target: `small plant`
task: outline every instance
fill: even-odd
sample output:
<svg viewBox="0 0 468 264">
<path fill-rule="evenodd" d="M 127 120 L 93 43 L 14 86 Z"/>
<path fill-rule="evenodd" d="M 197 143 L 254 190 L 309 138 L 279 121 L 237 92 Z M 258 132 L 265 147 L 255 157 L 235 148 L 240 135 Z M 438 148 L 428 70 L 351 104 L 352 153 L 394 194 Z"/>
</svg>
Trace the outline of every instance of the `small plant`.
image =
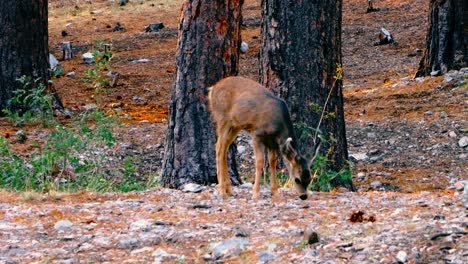
<svg viewBox="0 0 468 264">
<path fill-rule="evenodd" d="M 16 80 L 23 85 L 23 88 L 14 92 L 14 96 L 8 101 L 12 109 L 18 109 L 16 112 L 9 109 L 3 109 L 2 111 L 7 117 L 9 119 L 13 121 L 15 126 L 22 126 L 26 123 L 32 122 L 41 121 L 43 126 L 46 127 L 53 125 L 54 121 L 52 107 L 52 96 L 46 92 L 46 86 L 39 79 L 33 80 L 30 77 L 23 76 Z"/>
<path fill-rule="evenodd" d="M 110 62 L 113 56 L 112 52 L 108 49 L 108 45 L 104 44 L 104 42 L 100 40 L 96 40 L 95 45 L 95 49 L 93 52 L 94 63 L 94 67 L 84 71 L 85 77 L 84 79 L 90 88 L 94 90 L 96 103 L 99 107 L 102 102 L 102 95 L 105 91 L 105 89 L 109 87 L 110 83 L 103 72 L 111 72 Z"/>
<path fill-rule="evenodd" d="M 301 251 L 305 249 L 304 248 L 308 245 L 308 241 L 304 240 L 301 240 L 299 244 L 299 248 Z"/>
</svg>

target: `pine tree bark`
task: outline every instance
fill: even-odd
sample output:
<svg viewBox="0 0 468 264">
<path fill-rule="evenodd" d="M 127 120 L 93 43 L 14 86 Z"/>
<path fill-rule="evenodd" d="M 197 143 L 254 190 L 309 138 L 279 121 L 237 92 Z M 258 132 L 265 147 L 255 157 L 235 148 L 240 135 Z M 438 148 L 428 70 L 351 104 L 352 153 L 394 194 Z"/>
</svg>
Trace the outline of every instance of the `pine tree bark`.
<svg viewBox="0 0 468 264">
<path fill-rule="evenodd" d="M 293 123 L 301 128 L 296 130 L 303 153 L 307 153 L 310 158 L 315 148 L 314 139 L 314 130 L 318 125 L 323 107 L 331 90 L 330 98 L 326 105 L 325 114 L 319 130 L 327 140 L 322 142 L 321 152 L 327 156 L 332 162 L 331 170 L 340 171 L 346 164 L 348 156 L 343 107 L 342 82 L 334 78 L 337 67 L 342 64 L 341 42 L 342 0 L 310 1 L 262 0 L 262 29 L 263 43 L 260 56 L 260 76 L 261 82 L 272 90 L 286 101 L 290 110 Z M 336 178 L 332 184 L 337 185 L 343 185 L 351 190 L 355 189 L 351 181 L 341 182 Z"/>
<path fill-rule="evenodd" d="M 432 71 L 443 74 L 452 69 L 458 69 L 468 66 L 468 1 L 464 0 L 431 0 L 430 4 L 429 19 L 429 25 L 426 38 L 426 49 L 416 74 L 417 77 L 429 75 Z"/>
<path fill-rule="evenodd" d="M 242 20 L 241 11 L 243 0 L 186 0 L 183 4 L 179 35 L 177 54 L 177 69 L 176 78 L 171 94 L 168 127 L 163 164 L 162 181 L 165 186 L 176 188 L 185 183 L 192 182 L 202 184 L 217 183 L 215 152 L 216 135 L 207 106 L 208 87 L 227 76 L 237 75 L 239 62 L 239 49 L 241 41 L 240 30 Z M 231 182 L 238 185 L 241 181 L 238 174 L 235 159 L 235 147 L 231 146 L 230 151 Z"/>
<path fill-rule="evenodd" d="M 25 87 L 16 80 L 24 75 L 30 77 L 34 80 L 40 78 L 40 82 L 47 86 L 49 75 L 48 68 L 49 68 L 48 29 L 48 0 L 7 0 L 5 1 L 0 1 L 0 93 L 0 109 L 10 108 L 12 110 L 19 110 L 20 106 L 9 105 L 9 101 L 13 96 L 15 91 Z"/>
</svg>

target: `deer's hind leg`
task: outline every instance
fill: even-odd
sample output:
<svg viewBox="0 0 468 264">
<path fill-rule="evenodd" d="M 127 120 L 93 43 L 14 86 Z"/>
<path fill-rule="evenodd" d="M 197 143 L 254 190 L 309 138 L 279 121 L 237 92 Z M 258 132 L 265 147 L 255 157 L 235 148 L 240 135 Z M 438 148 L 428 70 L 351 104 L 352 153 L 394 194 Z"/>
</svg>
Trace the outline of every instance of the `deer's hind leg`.
<svg viewBox="0 0 468 264">
<path fill-rule="evenodd" d="M 217 130 L 218 137 L 216 145 L 216 160 L 217 170 L 218 186 L 218 190 L 221 196 L 226 197 L 232 194 L 231 183 L 228 171 L 227 158 L 228 149 L 229 147 L 235 139 L 240 129 L 236 129 L 225 124 L 221 124 Z"/>
</svg>

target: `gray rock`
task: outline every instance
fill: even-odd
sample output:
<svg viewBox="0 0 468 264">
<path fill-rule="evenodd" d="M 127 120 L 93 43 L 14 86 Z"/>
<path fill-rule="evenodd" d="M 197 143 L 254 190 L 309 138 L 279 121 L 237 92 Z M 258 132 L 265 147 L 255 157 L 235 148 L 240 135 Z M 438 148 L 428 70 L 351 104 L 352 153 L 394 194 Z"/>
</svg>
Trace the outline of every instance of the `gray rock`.
<svg viewBox="0 0 468 264">
<path fill-rule="evenodd" d="M 365 173 L 361 172 L 360 171 L 357 175 L 357 178 L 361 180 L 365 179 L 366 175 L 365 177 Z"/>
<path fill-rule="evenodd" d="M 246 53 L 248 51 L 249 47 L 249 46 L 247 42 L 242 42 L 241 45 L 240 50 L 242 53 Z"/>
<path fill-rule="evenodd" d="M 253 186 L 253 184 L 249 182 L 246 182 L 244 183 L 239 187 L 244 188 L 252 188 Z"/>
<path fill-rule="evenodd" d="M 374 181 L 370 184 L 371 186 L 371 187 L 375 189 L 378 188 L 382 187 L 383 183 L 382 185 L 382 182 L 378 181 Z"/>
<path fill-rule="evenodd" d="M 241 155 L 245 153 L 246 151 L 246 147 L 241 145 L 240 144 L 237 148 L 237 151 L 239 155 Z"/>
<path fill-rule="evenodd" d="M 96 104 L 87 104 L 89 105 L 82 106 L 81 109 L 85 111 L 93 111 L 97 109 L 98 108 Z"/>
<path fill-rule="evenodd" d="M 151 61 L 148 59 L 139 59 L 138 60 L 134 60 L 130 63 L 134 64 L 141 63 L 147 63 Z"/>
<path fill-rule="evenodd" d="M 350 158 L 355 159 L 357 161 L 365 161 L 369 159 L 369 158 L 366 153 L 351 153 L 353 154 L 349 154 Z"/>
<path fill-rule="evenodd" d="M 440 70 L 436 70 L 438 71 L 433 71 L 429 74 L 433 77 L 438 76 L 441 74 Z"/>
<path fill-rule="evenodd" d="M 257 254 L 258 258 L 258 263 L 269 263 L 279 258 L 278 257 L 278 256 L 272 252 L 270 251 L 265 251 Z"/>
<path fill-rule="evenodd" d="M 72 78 L 76 76 L 76 74 L 73 70 L 72 72 L 68 72 L 66 75 L 66 77 L 68 77 Z"/>
<path fill-rule="evenodd" d="M 119 248 L 135 248 L 141 245 L 140 240 L 139 240 L 136 238 L 129 238 L 127 239 L 122 239 L 118 241 Z"/>
<path fill-rule="evenodd" d="M 424 115 L 432 115 L 433 113 L 433 112 L 429 110 L 429 111 L 424 112 Z"/>
<path fill-rule="evenodd" d="M 458 142 L 459 147 L 464 148 L 467 146 L 468 146 L 468 137 L 465 136 L 461 138 Z"/>
<path fill-rule="evenodd" d="M 399 251 L 396 256 L 396 260 L 400 263 L 405 263 L 407 260 L 407 253 L 404 251 Z"/>
<path fill-rule="evenodd" d="M 203 187 L 200 185 L 193 183 L 187 183 L 189 184 L 185 184 L 182 189 L 183 191 L 184 192 L 199 193 L 203 191 Z"/>
<path fill-rule="evenodd" d="M 443 112 L 440 112 L 440 117 L 443 118 L 448 118 L 449 116 L 445 111 L 441 111 Z"/>
<path fill-rule="evenodd" d="M 157 32 L 162 29 L 165 28 L 165 25 L 161 22 L 157 23 L 154 23 L 150 24 L 143 29 L 147 32 Z"/>
<path fill-rule="evenodd" d="M 459 181 L 455 183 L 454 186 L 457 191 L 463 191 L 466 184 L 467 186 L 468 182 L 468 181 Z"/>
<path fill-rule="evenodd" d="M 82 59 L 83 63 L 90 64 L 94 63 L 94 57 L 92 53 L 91 52 L 87 52 L 82 55 Z"/>
<path fill-rule="evenodd" d="M 57 222 L 56 222 L 54 226 L 54 229 L 57 230 L 65 230 L 70 228 L 74 225 L 73 224 L 71 221 L 67 220 L 61 220 Z"/>
<path fill-rule="evenodd" d="M 245 226 L 236 226 L 234 230 L 234 235 L 237 237 L 248 237 L 250 234 L 248 230 Z"/>
<path fill-rule="evenodd" d="M 449 131 L 448 134 L 450 138 L 456 138 L 457 136 L 456 132 L 452 131 Z"/>
<path fill-rule="evenodd" d="M 153 221 L 152 220 L 142 219 L 140 220 L 139 220 L 130 224 L 130 230 L 133 231 L 140 231 L 147 232 L 151 230 L 153 225 Z"/>
<path fill-rule="evenodd" d="M 243 238 L 232 238 L 228 239 L 218 243 L 214 243 L 210 244 L 211 254 L 213 258 L 213 259 L 217 259 L 230 257 L 233 256 L 237 256 L 244 250 L 245 246 L 245 245 L 249 243 L 247 239 Z"/>
<path fill-rule="evenodd" d="M 465 184 L 462 198 L 462 202 L 466 209 L 467 207 L 468 209 L 468 184 Z"/>
<path fill-rule="evenodd" d="M 55 70 L 60 69 L 62 68 L 59 62 L 53 54 L 49 53 L 49 59 L 50 69 Z"/>
<path fill-rule="evenodd" d="M 177 255 L 173 254 L 171 254 L 162 249 L 157 249 L 157 250 L 153 252 L 152 256 L 155 257 L 155 263 L 156 261 L 157 260 L 162 261 L 166 261 L 177 258 Z"/>
</svg>

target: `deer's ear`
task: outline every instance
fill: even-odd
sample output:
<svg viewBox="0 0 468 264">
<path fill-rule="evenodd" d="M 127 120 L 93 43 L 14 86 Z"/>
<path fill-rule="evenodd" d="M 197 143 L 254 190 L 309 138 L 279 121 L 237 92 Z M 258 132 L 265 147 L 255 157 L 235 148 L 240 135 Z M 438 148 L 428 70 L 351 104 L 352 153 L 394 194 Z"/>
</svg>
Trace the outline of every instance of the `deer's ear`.
<svg viewBox="0 0 468 264">
<path fill-rule="evenodd" d="M 288 138 L 285 142 L 282 147 L 282 151 L 286 158 L 290 161 L 294 161 L 296 156 L 297 156 L 297 153 L 295 149 L 292 144 L 292 138 Z"/>
</svg>

